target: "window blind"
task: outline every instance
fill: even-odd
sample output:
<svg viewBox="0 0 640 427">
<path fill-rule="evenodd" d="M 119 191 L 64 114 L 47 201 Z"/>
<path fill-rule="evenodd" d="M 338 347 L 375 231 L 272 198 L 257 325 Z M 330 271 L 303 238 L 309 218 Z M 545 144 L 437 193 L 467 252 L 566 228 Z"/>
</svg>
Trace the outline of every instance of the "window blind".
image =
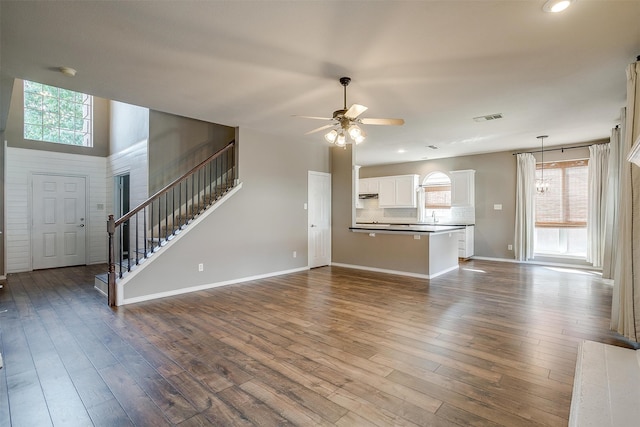
<svg viewBox="0 0 640 427">
<path fill-rule="evenodd" d="M 425 207 L 428 209 L 447 209 L 451 207 L 451 185 L 428 185 L 424 187 L 425 195 Z"/>
<path fill-rule="evenodd" d="M 544 194 L 536 193 L 536 227 L 586 227 L 587 221 L 588 197 L 588 160 L 574 160 L 570 161 L 544 163 L 544 178 L 549 184 L 549 188 Z M 542 179 L 541 164 L 536 164 L 536 179 Z"/>
</svg>

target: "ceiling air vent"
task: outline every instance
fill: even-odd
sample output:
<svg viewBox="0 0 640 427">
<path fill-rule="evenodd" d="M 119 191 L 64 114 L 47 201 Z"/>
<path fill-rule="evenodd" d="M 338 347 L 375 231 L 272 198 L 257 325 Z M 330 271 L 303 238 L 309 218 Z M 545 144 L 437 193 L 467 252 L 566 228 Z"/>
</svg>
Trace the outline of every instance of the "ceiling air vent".
<svg viewBox="0 0 640 427">
<path fill-rule="evenodd" d="M 477 122 L 481 122 L 499 119 L 503 118 L 503 116 L 500 112 L 495 114 L 486 115 L 484 116 L 474 117 L 473 120 Z"/>
<path fill-rule="evenodd" d="M 439 147 L 435 145 L 431 145 L 427 146 L 428 148 L 436 150 L 437 149 L 439 149 Z"/>
</svg>

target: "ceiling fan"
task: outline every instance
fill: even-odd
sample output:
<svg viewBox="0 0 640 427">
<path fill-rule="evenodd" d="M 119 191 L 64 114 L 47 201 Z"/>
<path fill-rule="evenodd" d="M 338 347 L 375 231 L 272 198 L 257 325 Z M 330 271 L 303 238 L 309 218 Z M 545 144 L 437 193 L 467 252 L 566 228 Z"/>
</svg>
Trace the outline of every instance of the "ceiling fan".
<svg viewBox="0 0 640 427">
<path fill-rule="evenodd" d="M 321 120 L 329 120 L 331 123 L 309 131 L 305 135 L 332 128 L 324 136 L 326 140 L 339 146 L 346 146 L 348 135 L 354 143 L 358 144 L 365 140 L 366 134 L 358 125 L 404 125 L 404 119 L 362 118 L 358 117 L 369 108 L 363 105 L 353 104 L 347 110 L 346 93 L 346 89 L 352 79 L 349 77 L 341 77 L 339 80 L 344 89 L 344 104 L 343 109 L 335 110 L 332 118 L 308 116 L 294 116 L 305 118 Z"/>
</svg>

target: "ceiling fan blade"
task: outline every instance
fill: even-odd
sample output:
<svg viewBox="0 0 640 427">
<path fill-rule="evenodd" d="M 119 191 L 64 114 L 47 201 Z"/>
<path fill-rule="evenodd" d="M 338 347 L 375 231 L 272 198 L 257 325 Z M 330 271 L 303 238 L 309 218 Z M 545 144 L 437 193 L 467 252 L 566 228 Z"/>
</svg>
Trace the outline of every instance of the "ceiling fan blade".
<svg viewBox="0 0 640 427">
<path fill-rule="evenodd" d="M 385 118 L 387 119 L 373 118 L 364 118 L 359 120 L 360 123 L 370 125 L 403 125 L 405 120 L 401 119 L 391 119 Z"/>
<path fill-rule="evenodd" d="M 292 117 L 296 117 L 303 118 L 321 120 L 332 120 L 333 118 L 322 117 L 310 116 L 296 115 L 292 115 Z"/>
<path fill-rule="evenodd" d="M 353 104 L 344 114 L 344 118 L 345 117 L 349 119 L 353 119 L 357 118 L 357 117 L 368 109 L 368 107 L 361 105 L 357 104 Z"/>
<path fill-rule="evenodd" d="M 325 125 L 305 133 L 304 135 L 308 135 L 317 132 L 322 131 L 322 130 L 330 128 L 334 126 L 333 122 L 332 124 Z"/>
</svg>

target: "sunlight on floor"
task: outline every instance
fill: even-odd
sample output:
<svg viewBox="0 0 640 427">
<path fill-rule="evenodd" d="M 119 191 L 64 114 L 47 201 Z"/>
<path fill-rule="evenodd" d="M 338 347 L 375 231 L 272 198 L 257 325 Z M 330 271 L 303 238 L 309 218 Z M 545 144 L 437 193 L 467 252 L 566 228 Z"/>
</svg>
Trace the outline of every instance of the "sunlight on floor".
<svg viewBox="0 0 640 427">
<path fill-rule="evenodd" d="M 588 270 L 583 270 L 570 268 L 548 267 L 544 267 L 550 270 L 559 272 L 576 274 L 585 275 L 599 276 L 600 277 L 602 276 L 602 272 L 598 271 Z"/>
<path fill-rule="evenodd" d="M 478 269 L 466 268 L 462 268 L 463 270 L 467 271 L 483 273 L 486 273 L 486 271 Z"/>
</svg>

